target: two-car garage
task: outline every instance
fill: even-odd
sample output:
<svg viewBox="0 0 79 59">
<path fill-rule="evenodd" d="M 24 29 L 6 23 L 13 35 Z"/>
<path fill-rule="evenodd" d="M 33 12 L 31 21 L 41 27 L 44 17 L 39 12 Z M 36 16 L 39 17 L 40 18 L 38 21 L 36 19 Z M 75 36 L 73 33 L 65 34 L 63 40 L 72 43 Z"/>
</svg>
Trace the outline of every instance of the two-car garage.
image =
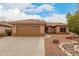
<svg viewBox="0 0 79 59">
<path fill-rule="evenodd" d="M 38 35 L 39 37 L 40 33 L 40 26 L 34 25 L 18 25 L 17 28 L 16 32 L 17 31 L 16 35 L 21 36 L 34 36 Z"/>
<path fill-rule="evenodd" d="M 44 28 L 46 23 L 44 21 L 36 20 L 32 20 L 34 19 L 30 20 L 32 19 L 28 20 L 25 20 L 13 22 L 10 24 L 13 24 L 13 30 L 12 35 L 15 36 L 41 36 L 45 34 L 45 28 Z"/>
</svg>

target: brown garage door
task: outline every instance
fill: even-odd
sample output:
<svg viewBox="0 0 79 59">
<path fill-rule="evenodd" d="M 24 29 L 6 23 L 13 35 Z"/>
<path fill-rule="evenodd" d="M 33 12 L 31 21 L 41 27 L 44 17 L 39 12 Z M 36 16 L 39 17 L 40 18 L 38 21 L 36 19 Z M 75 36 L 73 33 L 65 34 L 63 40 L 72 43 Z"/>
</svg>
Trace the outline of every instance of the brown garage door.
<svg viewBox="0 0 79 59">
<path fill-rule="evenodd" d="M 34 25 L 18 25 L 17 28 L 17 34 L 15 35 L 20 36 L 39 36 L 40 34 L 40 26 Z"/>
</svg>

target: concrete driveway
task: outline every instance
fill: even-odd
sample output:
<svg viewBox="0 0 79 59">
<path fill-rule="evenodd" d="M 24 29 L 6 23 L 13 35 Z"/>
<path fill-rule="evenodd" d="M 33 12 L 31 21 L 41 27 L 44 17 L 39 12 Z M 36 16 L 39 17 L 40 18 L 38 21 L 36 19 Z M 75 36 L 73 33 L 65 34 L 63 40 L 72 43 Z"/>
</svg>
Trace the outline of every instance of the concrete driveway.
<svg viewBox="0 0 79 59">
<path fill-rule="evenodd" d="M 0 39 L 0 55 L 7 56 L 44 56 L 45 55 L 44 42 L 44 37 L 4 37 Z"/>
</svg>

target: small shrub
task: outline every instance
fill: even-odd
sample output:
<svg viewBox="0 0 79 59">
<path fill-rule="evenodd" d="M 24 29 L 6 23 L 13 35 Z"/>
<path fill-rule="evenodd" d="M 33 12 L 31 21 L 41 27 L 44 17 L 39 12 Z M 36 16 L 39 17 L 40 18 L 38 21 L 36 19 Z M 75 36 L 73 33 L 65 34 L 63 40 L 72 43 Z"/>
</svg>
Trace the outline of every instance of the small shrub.
<svg viewBox="0 0 79 59">
<path fill-rule="evenodd" d="M 4 33 L 0 33 L 0 37 L 3 37 L 7 35 Z"/>
<path fill-rule="evenodd" d="M 59 40 L 58 39 L 54 39 L 53 42 L 53 43 L 58 44 L 59 44 Z"/>
<path fill-rule="evenodd" d="M 5 30 L 6 36 L 11 36 L 12 32 L 12 30 L 11 29 L 7 29 Z"/>
</svg>

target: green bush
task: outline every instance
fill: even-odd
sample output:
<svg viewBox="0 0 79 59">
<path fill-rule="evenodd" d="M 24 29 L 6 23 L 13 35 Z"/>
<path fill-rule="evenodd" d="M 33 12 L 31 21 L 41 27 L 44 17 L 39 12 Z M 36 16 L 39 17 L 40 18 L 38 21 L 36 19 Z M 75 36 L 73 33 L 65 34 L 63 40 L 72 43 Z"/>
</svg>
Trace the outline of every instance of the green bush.
<svg viewBox="0 0 79 59">
<path fill-rule="evenodd" d="M 79 11 L 76 12 L 71 14 L 67 14 L 67 22 L 68 30 L 73 33 L 77 33 L 75 34 L 79 35 Z"/>
<path fill-rule="evenodd" d="M 58 44 L 59 44 L 59 40 L 58 39 L 54 39 L 53 42 L 53 43 Z"/>
<path fill-rule="evenodd" d="M 12 32 L 12 30 L 10 29 L 6 29 L 5 32 L 6 36 L 11 36 Z"/>
</svg>

